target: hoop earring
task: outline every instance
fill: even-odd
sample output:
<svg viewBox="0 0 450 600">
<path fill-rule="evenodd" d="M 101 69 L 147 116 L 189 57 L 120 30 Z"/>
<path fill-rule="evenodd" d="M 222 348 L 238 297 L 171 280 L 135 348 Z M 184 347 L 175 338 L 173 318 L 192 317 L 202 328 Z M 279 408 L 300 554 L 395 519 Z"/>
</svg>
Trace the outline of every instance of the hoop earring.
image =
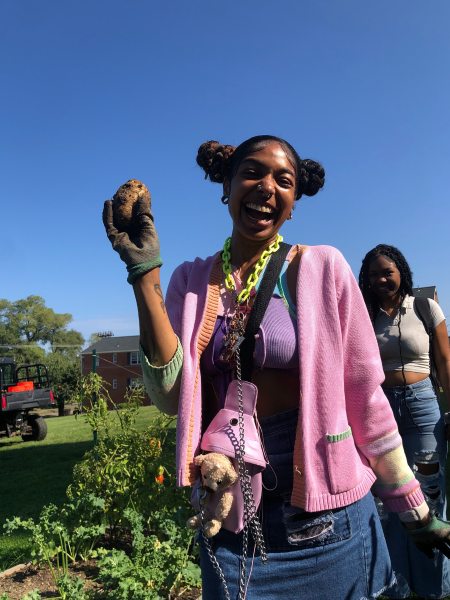
<svg viewBox="0 0 450 600">
<path fill-rule="evenodd" d="M 230 198 L 226 195 L 223 195 L 221 199 L 222 204 L 227 205 L 228 203 L 228 198 Z"/>
<path fill-rule="evenodd" d="M 288 215 L 287 220 L 291 220 L 292 218 L 292 212 Z"/>
</svg>

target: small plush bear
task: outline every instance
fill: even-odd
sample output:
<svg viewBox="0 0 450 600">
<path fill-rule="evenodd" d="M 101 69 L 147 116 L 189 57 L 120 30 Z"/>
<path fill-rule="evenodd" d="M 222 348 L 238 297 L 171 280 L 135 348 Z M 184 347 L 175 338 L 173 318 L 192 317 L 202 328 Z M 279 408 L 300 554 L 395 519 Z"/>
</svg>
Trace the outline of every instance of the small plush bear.
<svg viewBox="0 0 450 600">
<path fill-rule="evenodd" d="M 211 497 L 211 494 L 221 492 L 231 486 L 237 481 L 238 477 L 231 460 L 226 456 L 222 454 L 213 452 L 208 454 L 198 455 L 195 459 L 195 464 L 201 468 L 201 484 L 207 493 L 205 500 L 206 505 Z M 227 492 L 222 495 L 217 505 L 214 517 L 206 506 L 205 507 L 205 524 L 204 533 L 206 537 L 211 537 L 217 534 L 221 528 L 223 520 L 227 517 L 232 506 L 233 498 L 231 494 Z M 199 529 L 201 526 L 201 512 L 188 520 L 187 525 L 188 529 Z"/>
</svg>

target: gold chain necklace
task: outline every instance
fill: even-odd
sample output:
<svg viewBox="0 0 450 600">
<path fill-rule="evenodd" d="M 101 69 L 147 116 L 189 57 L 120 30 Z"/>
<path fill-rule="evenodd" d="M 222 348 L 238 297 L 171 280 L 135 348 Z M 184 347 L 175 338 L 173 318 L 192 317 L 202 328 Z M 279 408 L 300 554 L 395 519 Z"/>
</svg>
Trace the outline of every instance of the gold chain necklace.
<svg viewBox="0 0 450 600">
<path fill-rule="evenodd" d="M 264 251 L 255 266 L 253 273 L 249 276 L 246 286 L 237 297 L 237 302 L 241 304 L 247 301 L 253 288 L 255 287 L 259 279 L 259 275 L 264 268 L 271 254 L 276 253 L 279 249 L 279 244 L 283 241 L 283 237 L 279 234 L 277 234 L 277 239 L 270 245 L 268 249 Z M 231 237 L 228 237 L 223 247 L 222 260 L 224 261 L 223 266 L 223 271 L 226 276 L 225 281 L 226 288 L 232 293 L 235 289 L 235 285 L 234 280 L 231 274 L 232 270 L 230 262 L 229 263 L 231 256 L 229 250 L 231 242 Z"/>
</svg>

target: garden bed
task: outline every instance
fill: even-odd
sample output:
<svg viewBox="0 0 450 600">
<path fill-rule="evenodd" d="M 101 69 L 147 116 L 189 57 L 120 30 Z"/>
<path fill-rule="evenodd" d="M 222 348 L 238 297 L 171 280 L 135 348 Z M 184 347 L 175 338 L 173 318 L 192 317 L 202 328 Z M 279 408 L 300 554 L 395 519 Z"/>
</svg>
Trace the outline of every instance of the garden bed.
<svg viewBox="0 0 450 600">
<path fill-rule="evenodd" d="M 39 568 L 30 564 L 10 575 L 4 576 L 0 576 L 0 597 L 6 593 L 10 600 L 20 600 L 28 593 L 38 588 L 40 594 L 43 599 L 58 598 L 59 594 L 49 567 Z M 69 566 L 69 575 L 78 576 L 82 579 L 85 585 L 85 590 L 90 590 L 93 597 L 102 598 L 102 585 L 96 581 L 99 571 L 96 560 L 84 561 L 80 561 Z M 201 588 L 191 588 L 191 589 L 183 591 L 177 596 L 171 596 L 169 600 L 197 600 L 201 594 Z"/>
</svg>

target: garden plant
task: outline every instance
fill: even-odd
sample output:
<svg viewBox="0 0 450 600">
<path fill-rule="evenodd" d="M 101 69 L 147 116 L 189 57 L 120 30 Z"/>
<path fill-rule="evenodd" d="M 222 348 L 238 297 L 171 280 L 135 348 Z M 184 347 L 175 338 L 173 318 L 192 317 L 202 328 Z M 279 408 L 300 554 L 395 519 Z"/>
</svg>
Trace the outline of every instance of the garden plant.
<svg viewBox="0 0 450 600">
<path fill-rule="evenodd" d="M 189 502 L 189 491 L 175 486 L 175 419 L 159 413 L 142 433 L 134 426 L 144 394 L 140 387 L 127 390 L 123 404 L 114 405 L 100 376 L 90 374 L 82 380 L 77 399 L 81 410 L 78 418 L 88 423 L 96 438 L 96 443 L 74 467 L 73 480 L 67 491 L 69 501 L 60 509 L 53 505 L 45 506 L 38 520 L 15 517 L 7 521 L 5 536 L 17 530 L 26 531 L 30 536 L 33 563 L 50 569 L 61 600 L 83 600 L 94 595 L 93 590 L 85 590 L 82 579 L 69 574 L 69 563 L 96 559 L 99 569 L 98 581 L 102 587 L 95 592 L 96 597 L 114 600 L 155 600 L 173 597 L 183 589 L 200 585 L 200 571 L 193 542 L 194 533 L 186 529 L 185 522 L 192 513 Z M 37 589 L 23 600 L 38 600 L 40 596 Z M 127 551 L 119 547 L 125 537 L 130 542 Z"/>
</svg>

